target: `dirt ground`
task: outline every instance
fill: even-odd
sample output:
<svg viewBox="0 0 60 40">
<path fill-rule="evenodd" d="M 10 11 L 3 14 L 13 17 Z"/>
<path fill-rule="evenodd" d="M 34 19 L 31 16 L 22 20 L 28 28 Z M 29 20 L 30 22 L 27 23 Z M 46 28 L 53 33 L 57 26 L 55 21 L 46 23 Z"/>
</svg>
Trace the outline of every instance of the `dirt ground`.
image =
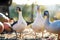
<svg viewBox="0 0 60 40">
<path fill-rule="evenodd" d="M 35 34 L 33 30 L 29 27 L 27 27 L 21 34 L 20 36 L 20 33 L 17 33 L 17 37 L 16 34 L 14 32 L 10 34 L 3 34 L 1 35 L 0 33 L 0 40 L 36 40 L 34 39 L 39 40 L 57 40 L 58 36 L 57 34 L 50 33 L 45 30 L 42 36 L 42 32 L 38 33 Z M 43 38 L 42 39 L 42 37 L 43 37 Z"/>
</svg>

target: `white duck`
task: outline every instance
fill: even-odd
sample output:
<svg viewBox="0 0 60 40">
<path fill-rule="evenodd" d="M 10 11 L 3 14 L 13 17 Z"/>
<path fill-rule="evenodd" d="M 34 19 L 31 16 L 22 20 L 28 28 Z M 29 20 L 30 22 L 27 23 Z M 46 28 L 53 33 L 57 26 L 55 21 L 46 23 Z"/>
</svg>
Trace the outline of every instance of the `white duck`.
<svg viewBox="0 0 60 40">
<path fill-rule="evenodd" d="M 37 13 L 36 20 L 35 18 L 33 25 L 32 23 L 32 28 L 34 31 L 36 36 L 36 31 L 37 33 L 42 32 L 43 32 L 44 28 L 44 20 L 41 14 L 41 11 L 39 7 L 37 9 Z M 42 33 L 42 35 L 43 35 L 43 34 Z"/>
<path fill-rule="evenodd" d="M 27 28 L 27 24 L 22 15 L 22 12 L 20 8 L 18 7 L 17 6 L 17 11 L 19 15 L 19 17 L 18 22 L 14 25 L 13 26 L 13 30 L 17 30 L 15 31 L 18 32 L 21 34 L 25 28 L 26 26 Z M 20 34 L 20 36 L 21 36 L 21 35 Z"/>
<path fill-rule="evenodd" d="M 60 20 L 56 20 L 56 21 L 50 23 L 49 20 L 49 12 L 48 11 L 44 11 L 44 15 L 46 20 L 45 23 L 45 27 L 48 32 L 55 33 L 60 35 Z"/>
</svg>

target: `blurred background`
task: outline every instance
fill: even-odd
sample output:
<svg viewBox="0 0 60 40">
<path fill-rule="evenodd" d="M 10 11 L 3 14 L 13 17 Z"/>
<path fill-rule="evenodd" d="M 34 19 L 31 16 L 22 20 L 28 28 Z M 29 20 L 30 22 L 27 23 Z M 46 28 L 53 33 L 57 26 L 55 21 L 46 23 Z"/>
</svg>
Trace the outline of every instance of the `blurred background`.
<svg viewBox="0 0 60 40">
<path fill-rule="evenodd" d="M 50 19 L 51 21 L 55 20 L 59 20 L 60 18 L 60 5 L 58 4 L 60 4 L 59 0 L 7 0 L 5 1 L 1 0 L 0 3 L 0 9 L 1 7 L 0 12 L 1 12 L 10 18 L 13 18 L 16 22 L 18 19 L 18 14 L 16 12 L 16 7 L 21 7 L 23 16 L 26 21 L 29 22 L 33 22 L 36 16 L 36 15 L 37 10 L 36 12 L 37 8 L 36 10 L 37 6 L 40 6 L 42 15 L 43 15 L 44 10 L 48 10 L 50 14 Z M 8 14 L 7 15 L 7 13 L 8 13 Z"/>
<path fill-rule="evenodd" d="M 9 14 L 11 18 L 14 18 L 14 20 L 18 20 L 18 14 L 16 12 L 15 8 L 17 7 L 21 7 L 23 16 L 26 21 L 29 22 L 33 22 L 36 16 L 36 12 L 37 8 L 36 10 L 37 6 L 38 5 L 39 5 L 41 9 L 42 15 L 43 15 L 44 10 L 48 10 L 50 14 L 50 17 L 51 21 L 55 20 L 60 19 L 60 5 L 58 4 L 59 2 L 57 4 L 54 2 L 53 4 L 52 0 L 49 1 L 51 2 L 46 1 L 48 2 L 45 1 L 45 2 L 41 0 L 42 1 L 36 0 L 12 0 L 12 4 L 9 8 L 9 10 L 10 14 Z M 57 2 L 57 1 L 56 0 L 56 2 Z"/>
</svg>

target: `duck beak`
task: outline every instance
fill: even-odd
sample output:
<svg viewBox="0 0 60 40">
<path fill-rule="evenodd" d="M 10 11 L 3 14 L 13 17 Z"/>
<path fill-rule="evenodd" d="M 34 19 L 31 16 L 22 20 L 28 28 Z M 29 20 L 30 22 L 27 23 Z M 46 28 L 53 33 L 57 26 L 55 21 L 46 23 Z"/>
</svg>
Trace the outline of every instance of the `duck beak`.
<svg viewBox="0 0 60 40">
<path fill-rule="evenodd" d="M 46 17 L 48 16 L 44 16 L 44 19 L 48 18 Z"/>
<path fill-rule="evenodd" d="M 44 17 L 45 20 L 47 17 L 48 16 L 44 14 L 43 18 Z"/>
</svg>

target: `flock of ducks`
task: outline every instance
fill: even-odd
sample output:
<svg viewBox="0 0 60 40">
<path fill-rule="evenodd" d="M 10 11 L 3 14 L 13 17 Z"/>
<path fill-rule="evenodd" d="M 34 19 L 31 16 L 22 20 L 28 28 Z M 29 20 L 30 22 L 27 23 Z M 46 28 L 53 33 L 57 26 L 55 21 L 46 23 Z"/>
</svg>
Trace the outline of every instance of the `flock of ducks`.
<svg viewBox="0 0 60 40">
<path fill-rule="evenodd" d="M 41 15 L 41 12 L 39 8 L 37 9 L 37 15 L 36 18 L 32 24 L 32 28 L 34 31 L 36 35 L 36 32 L 43 32 L 45 28 L 47 31 L 51 33 L 55 33 L 60 35 L 60 20 L 59 21 L 58 20 L 53 22 L 51 22 L 51 23 L 49 22 L 49 12 L 48 11 L 44 11 L 44 18 L 43 18 L 43 16 Z M 24 29 L 27 27 L 27 24 L 22 15 L 22 12 L 21 11 L 19 12 L 19 19 L 18 19 L 18 22 L 16 24 L 14 24 L 12 28 L 13 28 L 13 30 L 15 30 L 16 32 L 22 33 Z M 3 24 L 0 22 L 0 30 L 2 26 L 2 31 L 1 32 L 3 31 L 4 28 Z M 45 18 L 45 19 L 44 18 Z"/>
</svg>

